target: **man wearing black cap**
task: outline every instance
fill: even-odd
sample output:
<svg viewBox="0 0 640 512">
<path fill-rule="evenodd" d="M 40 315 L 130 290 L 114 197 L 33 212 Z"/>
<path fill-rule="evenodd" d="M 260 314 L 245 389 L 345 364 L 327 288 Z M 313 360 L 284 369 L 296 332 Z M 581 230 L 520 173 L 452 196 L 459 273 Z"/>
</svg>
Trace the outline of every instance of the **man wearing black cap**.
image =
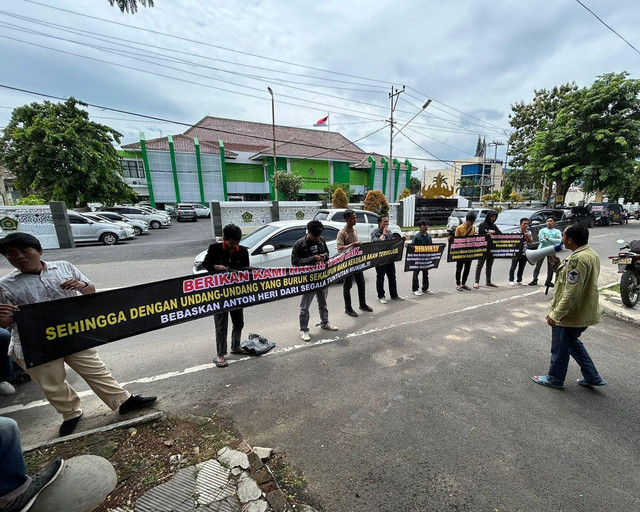
<svg viewBox="0 0 640 512">
<path fill-rule="evenodd" d="M 75 370 L 107 406 L 124 414 L 150 406 L 157 398 L 132 395 L 113 378 L 94 347 L 27 369 L 17 328 L 13 328 L 9 350 L 10 354 L 38 385 L 51 405 L 62 415 L 64 420 L 59 430 L 61 436 L 69 435 L 74 431 L 82 415 L 79 396 L 66 379 L 65 363 Z M 0 309 L 0 327 L 9 327 L 15 322 L 10 309 L 17 310 L 19 306 L 76 296 L 77 291 L 83 295 L 95 293 L 95 286 L 73 265 L 65 261 L 44 262 L 41 258 L 43 252 L 39 239 L 27 233 L 18 232 L 10 234 L 0 241 L 0 252 L 16 269 L 0 279 L 0 302 L 10 306 Z"/>
</svg>

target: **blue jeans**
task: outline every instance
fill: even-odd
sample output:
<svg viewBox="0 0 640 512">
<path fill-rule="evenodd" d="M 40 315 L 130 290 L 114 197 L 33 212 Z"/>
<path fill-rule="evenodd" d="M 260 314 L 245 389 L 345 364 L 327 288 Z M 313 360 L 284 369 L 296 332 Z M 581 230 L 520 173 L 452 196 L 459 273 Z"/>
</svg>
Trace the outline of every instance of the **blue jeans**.
<svg viewBox="0 0 640 512">
<path fill-rule="evenodd" d="M 14 379 L 13 363 L 12 358 L 8 354 L 8 349 L 11 337 L 10 331 L 0 327 L 0 382 L 5 381 L 10 381 Z"/>
<path fill-rule="evenodd" d="M 509 272 L 509 282 L 514 282 L 514 275 L 517 267 L 517 281 L 518 283 L 522 282 L 524 269 L 528 261 L 526 257 L 523 253 L 518 259 L 512 260 L 511 265 Z"/>
<path fill-rule="evenodd" d="M 6 505 L 5 501 L 9 502 L 17 497 L 25 489 L 20 489 L 22 486 L 27 487 L 30 481 L 26 474 L 26 470 L 21 446 L 20 435 L 17 423 L 12 419 L 0 416 L 0 507 Z"/>
<path fill-rule="evenodd" d="M 570 355 L 580 367 L 582 374 L 586 381 L 594 383 L 598 382 L 602 380 L 593 362 L 579 337 L 588 327 L 567 327 L 554 325 L 552 329 L 551 360 L 548 375 L 549 381 L 555 384 L 560 384 L 564 383 L 567 371 Z"/>
</svg>

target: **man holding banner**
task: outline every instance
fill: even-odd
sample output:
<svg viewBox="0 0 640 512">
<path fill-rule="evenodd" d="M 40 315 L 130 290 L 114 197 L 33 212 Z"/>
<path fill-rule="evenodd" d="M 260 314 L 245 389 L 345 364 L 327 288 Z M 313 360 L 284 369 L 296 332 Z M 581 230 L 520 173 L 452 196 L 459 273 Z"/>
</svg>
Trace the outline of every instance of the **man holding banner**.
<svg viewBox="0 0 640 512">
<path fill-rule="evenodd" d="M 95 348 L 80 351 L 40 365 L 27 368 L 25 362 L 18 329 L 13 327 L 9 352 L 40 388 L 49 402 L 64 418 L 59 430 L 61 436 L 69 435 L 74 431 L 82 415 L 79 396 L 66 380 L 65 362 L 76 371 L 107 406 L 124 414 L 153 405 L 157 397 L 144 397 L 132 395 L 113 378 L 100 358 Z M 0 302 L 15 306 L 16 311 L 20 306 L 76 296 L 78 291 L 83 295 L 95 293 L 95 286 L 73 265 L 65 261 L 44 262 L 41 258 L 43 252 L 39 240 L 32 235 L 15 231 L 0 241 L 0 253 L 17 269 L 0 279 Z M 4 313 L 0 318 L 0 326 L 9 328 L 14 322 L 14 317 Z"/>
<path fill-rule="evenodd" d="M 390 296 L 392 300 L 405 300 L 404 297 L 398 295 L 397 288 L 395 261 L 389 261 L 391 262 L 376 266 L 376 286 L 379 302 L 383 304 L 387 304 L 384 287 L 384 277 L 387 276 L 389 286 Z M 372 231 L 371 236 L 371 241 L 376 242 L 390 240 L 393 238 L 393 233 L 388 229 L 389 221 L 389 217 L 385 214 L 381 214 L 378 219 L 378 228 Z"/>
<path fill-rule="evenodd" d="M 434 293 L 429 288 L 429 270 L 424 269 L 422 270 L 414 270 L 412 280 L 412 291 L 415 296 L 421 296 L 423 293 L 430 294 Z M 425 219 L 418 220 L 419 232 L 414 235 L 411 242 L 414 245 L 432 245 L 432 240 L 431 236 L 428 232 L 428 221 Z M 422 291 L 419 290 L 419 278 L 421 272 L 422 274 Z"/>
<path fill-rule="evenodd" d="M 320 221 L 316 220 L 312 220 L 307 225 L 307 234 L 296 242 L 292 248 L 291 261 L 292 265 L 297 267 L 302 266 L 313 266 L 320 262 L 326 262 L 329 257 L 329 251 L 325 240 L 321 237 L 324 227 Z M 338 328 L 329 322 L 327 305 L 328 287 L 326 286 L 302 295 L 299 314 L 300 336 L 303 341 L 310 341 L 309 328 L 309 308 L 315 296 L 317 299 L 319 312 L 321 321 L 319 326 L 323 329 L 337 332 Z"/>
<path fill-rule="evenodd" d="M 210 245 L 202 265 L 208 272 L 217 273 L 248 268 L 250 264 L 248 250 L 240 245 L 242 234 L 241 228 L 234 224 L 228 224 L 223 229 L 223 240 Z M 244 326 L 243 308 L 239 308 L 226 312 L 214 314 L 217 356 L 213 363 L 219 368 L 228 368 L 228 363 L 225 359 L 227 352 L 227 339 L 229 315 L 232 321 L 231 354 L 248 354 L 249 352 L 240 346 L 241 340 L 241 333 Z"/>
<path fill-rule="evenodd" d="M 358 313 L 352 308 L 351 296 L 350 291 L 353 285 L 354 279 L 358 288 L 359 307 L 362 311 L 371 312 L 374 310 L 366 304 L 365 281 L 363 271 L 359 271 L 350 274 L 345 277 L 343 288 L 343 296 L 345 307 L 345 313 L 352 317 L 358 317 Z M 338 234 L 337 239 L 337 248 L 340 253 L 343 253 L 361 245 L 355 226 L 357 222 L 356 211 L 348 209 L 342 213 L 346 223 L 344 228 Z"/>
</svg>

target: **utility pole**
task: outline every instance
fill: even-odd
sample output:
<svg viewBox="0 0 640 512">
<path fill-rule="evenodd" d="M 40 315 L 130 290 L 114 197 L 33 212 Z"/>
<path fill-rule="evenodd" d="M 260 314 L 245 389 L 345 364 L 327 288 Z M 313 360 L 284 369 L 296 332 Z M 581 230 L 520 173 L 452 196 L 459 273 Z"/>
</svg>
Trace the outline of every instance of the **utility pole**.
<svg viewBox="0 0 640 512">
<path fill-rule="evenodd" d="M 497 152 L 498 146 L 501 146 L 506 144 L 501 142 L 496 141 L 492 141 L 489 145 L 495 145 L 495 149 L 494 160 L 491 165 L 491 172 L 490 174 L 492 187 L 494 184 L 494 179 L 493 172 L 494 166 L 497 162 Z"/>
<path fill-rule="evenodd" d="M 390 104 L 390 147 L 389 160 L 388 165 L 391 166 L 393 165 L 393 151 L 394 125 L 393 114 L 399 98 L 399 95 L 404 92 L 405 92 L 406 86 L 403 86 L 402 90 L 397 89 L 392 86 L 391 89 L 391 93 L 389 94 Z M 387 190 L 386 189 L 386 184 L 383 184 L 383 189 Z"/>
<path fill-rule="evenodd" d="M 274 183 L 274 195 L 275 201 L 278 201 L 277 171 L 276 146 L 275 123 L 275 113 L 274 94 L 271 88 L 267 86 L 267 89 L 271 96 L 272 116 L 272 133 L 273 151 Z"/>
</svg>

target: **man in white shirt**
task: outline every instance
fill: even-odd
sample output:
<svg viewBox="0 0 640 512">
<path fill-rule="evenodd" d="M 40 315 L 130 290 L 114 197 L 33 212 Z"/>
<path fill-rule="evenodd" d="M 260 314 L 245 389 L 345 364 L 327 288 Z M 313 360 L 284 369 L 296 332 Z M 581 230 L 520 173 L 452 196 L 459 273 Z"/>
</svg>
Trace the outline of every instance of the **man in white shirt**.
<svg viewBox="0 0 640 512">
<path fill-rule="evenodd" d="M 554 246 L 562 242 L 562 234 L 559 230 L 555 228 L 555 219 L 553 216 L 549 216 L 546 221 L 546 228 L 542 228 L 539 233 L 539 244 L 538 249 Z M 560 261 L 555 255 L 550 255 L 546 257 L 547 263 L 547 275 L 545 283 L 545 286 L 549 287 L 553 287 L 553 274 L 556 267 Z M 535 266 L 533 274 L 533 280 L 528 284 L 535 287 L 538 283 L 538 278 L 544 259 L 544 258 L 538 260 Z"/>
</svg>

